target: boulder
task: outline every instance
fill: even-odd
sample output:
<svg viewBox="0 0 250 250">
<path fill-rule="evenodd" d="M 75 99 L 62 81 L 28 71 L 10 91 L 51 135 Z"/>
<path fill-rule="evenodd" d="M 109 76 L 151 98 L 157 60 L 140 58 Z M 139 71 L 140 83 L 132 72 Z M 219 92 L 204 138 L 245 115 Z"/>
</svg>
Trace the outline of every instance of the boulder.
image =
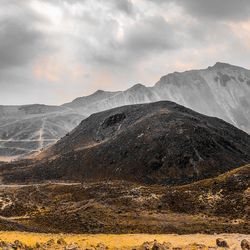
<svg viewBox="0 0 250 250">
<path fill-rule="evenodd" d="M 23 243 L 18 240 L 15 240 L 13 245 L 17 248 L 24 248 L 24 245 L 22 244 Z"/>
<path fill-rule="evenodd" d="M 48 245 L 46 246 L 51 246 L 55 244 L 55 243 L 54 239 L 49 239 L 51 240 L 48 240 L 46 244 Z"/>
<path fill-rule="evenodd" d="M 65 240 L 62 238 L 61 238 L 57 240 L 57 244 L 62 245 L 66 245 L 67 244 Z"/>
<path fill-rule="evenodd" d="M 216 241 L 216 245 L 219 247 L 229 248 L 228 244 L 225 240 L 221 238 L 217 238 Z"/>
<path fill-rule="evenodd" d="M 140 250 L 151 250 L 152 246 L 152 242 L 145 242 L 137 249 Z"/>
<path fill-rule="evenodd" d="M 100 244 L 96 244 L 98 245 L 94 248 L 97 250 L 106 250 L 109 248 L 107 246 L 102 243 L 98 243 Z"/>
<path fill-rule="evenodd" d="M 72 244 L 65 246 L 64 250 L 80 250 L 80 247 L 76 244 Z"/>
<path fill-rule="evenodd" d="M 43 246 L 38 242 L 37 243 L 36 241 L 35 248 L 39 249 Z"/>
<path fill-rule="evenodd" d="M 169 243 L 164 242 L 164 243 L 161 244 L 156 241 L 155 240 L 152 248 L 152 250 L 168 250 L 172 248 L 171 244 Z"/>
<path fill-rule="evenodd" d="M 241 246 L 242 250 L 250 250 L 250 242 L 248 240 L 244 239 L 241 241 Z"/>
</svg>

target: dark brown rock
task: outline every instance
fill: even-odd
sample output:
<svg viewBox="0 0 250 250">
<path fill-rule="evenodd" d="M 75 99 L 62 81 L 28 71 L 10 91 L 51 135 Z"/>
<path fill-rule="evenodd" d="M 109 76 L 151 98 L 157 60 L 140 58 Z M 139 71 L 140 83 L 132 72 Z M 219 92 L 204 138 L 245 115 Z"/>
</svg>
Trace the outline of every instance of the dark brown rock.
<svg viewBox="0 0 250 250">
<path fill-rule="evenodd" d="M 62 238 L 61 238 L 57 240 L 57 244 L 62 245 L 66 245 L 67 244 L 65 240 Z"/>
<path fill-rule="evenodd" d="M 171 249 L 171 244 L 169 243 L 163 242 L 165 243 L 161 244 L 156 241 L 155 241 L 153 246 L 152 249 L 153 250 L 167 250 Z"/>
<path fill-rule="evenodd" d="M 250 250 L 250 242 L 247 240 L 245 239 L 241 241 L 241 246 L 242 250 Z"/>
<path fill-rule="evenodd" d="M 107 246 L 102 243 L 98 243 L 96 247 L 94 248 L 97 250 L 106 250 L 109 248 Z"/>
<path fill-rule="evenodd" d="M 216 245 L 219 247 L 229 248 L 228 244 L 224 239 L 220 238 L 216 239 Z"/>
</svg>

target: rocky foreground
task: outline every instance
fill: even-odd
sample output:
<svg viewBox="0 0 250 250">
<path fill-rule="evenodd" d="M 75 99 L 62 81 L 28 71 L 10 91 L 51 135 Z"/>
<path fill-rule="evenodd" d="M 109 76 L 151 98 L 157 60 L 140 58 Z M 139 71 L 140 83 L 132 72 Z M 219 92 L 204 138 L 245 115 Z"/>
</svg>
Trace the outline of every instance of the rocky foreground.
<svg viewBox="0 0 250 250">
<path fill-rule="evenodd" d="M 44 233 L 59 233 L 96 234 L 100 233 L 107 234 L 134 234 L 138 233 L 155 234 L 188 234 L 201 233 L 205 234 L 224 233 L 233 233 L 250 234 L 249 190 L 250 164 L 214 178 L 193 183 L 188 185 L 178 186 L 142 185 L 129 182 L 121 182 L 73 183 L 53 183 L 30 185 L 0 185 L 0 231 L 24 231 Z"/>
<path fill-rule="evenodd" d="M 126 250 L 182 250 L 193 250 L 198 249 L 202 250 L 209 249 L 234 249 L 249 250 L 250 248 L 249 235 L 232 234 L 216 235 L 203 235 L 199 234 L 195 235 L 142 235 L 98 235 L 73 235 L 31 234 L 14 232 L 12 233 L 0 232 L 0 249 L 7 250 L 17 249 L 24 250 L 50 250 L 54 249 L 73 250 L 109 250 L 121 249 Z M 20 240 L 14 240 L 15 238 Z"/>
</svg>

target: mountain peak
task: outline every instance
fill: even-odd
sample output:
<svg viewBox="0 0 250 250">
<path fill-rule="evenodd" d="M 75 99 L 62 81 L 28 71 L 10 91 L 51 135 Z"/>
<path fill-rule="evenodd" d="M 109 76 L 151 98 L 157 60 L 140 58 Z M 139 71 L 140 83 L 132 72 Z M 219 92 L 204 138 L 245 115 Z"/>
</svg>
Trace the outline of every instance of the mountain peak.
<svg viewBox="0 0 250 250">
<path fill-rule="evenodd" d="M 135 90 L 142 89 L 146 88 L 143 84 L 139 83 L 137 84 L 136 84 L 129 89 L 130 90 Z"/>
<path fill-rule="evenodd" d="M 212 67 L 217 68 L 223 68 L 230 67 L 233 66 L 227 63 L 221 62 L 216 62 L 214 66 Z"/>
<path fill-rule="evenodd" d="M 99 90 L 95 91 L 92 95 L 97 95 L 101 94 L 105 92 L 104 90 Z"/>
<path fill-rule="evenodd" d="M 219 70 L 227 68 L 241 69 L 245 69 L 243 67 L 232 65 L 228 63 L 220 62 L 216 62 L 215 65 L 208 67 L 208 69 L 215 69 Z"/>
</svg>

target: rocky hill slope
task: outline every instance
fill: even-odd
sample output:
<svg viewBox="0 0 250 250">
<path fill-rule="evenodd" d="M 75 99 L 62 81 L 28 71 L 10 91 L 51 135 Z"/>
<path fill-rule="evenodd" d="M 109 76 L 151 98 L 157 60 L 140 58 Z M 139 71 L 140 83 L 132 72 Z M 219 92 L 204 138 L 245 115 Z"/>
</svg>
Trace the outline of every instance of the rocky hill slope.
<svg viewBox="0 0 250 250">
<path fill-rule="evenodd" d="M 172 184 L 190 183 L 197 180 L 215 176 L 250 162 L 250 135 L 219 119 L 202 115 L 175 103 L 165 101 L 147 104 L 125 106 L 94 114 L 82 121 L 80 125 L 53 146 L 43 152 L 31 163 L 17 163 L 12 166 L 7 166 L 6 171 L 2 171 L 2 180 L 8 182 L 33 182 L 45 180 L 97 181 L 102 180 L 129 180 L 143 183 Z"/>
</svg>

